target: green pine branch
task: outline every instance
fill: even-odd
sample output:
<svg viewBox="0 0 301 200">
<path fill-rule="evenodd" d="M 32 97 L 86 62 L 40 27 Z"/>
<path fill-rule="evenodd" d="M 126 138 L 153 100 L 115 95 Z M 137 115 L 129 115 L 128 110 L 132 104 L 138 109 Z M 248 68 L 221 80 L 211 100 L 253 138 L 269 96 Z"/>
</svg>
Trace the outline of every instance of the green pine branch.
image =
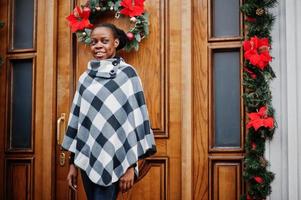
<svg viewBox="0 0 301 200">
<path fill-rule="evenodd" d="M 273 129 L 271 128 L 260 127 L 257 131 L 252 127 L 248 129 L 246 138 L 245 147 L 246 153 L 244 161 L 244 169 L 243 176 L 247 184 L 247 190 L 246 194 L 242 195 L 241 199 L 246 200 L 247 198 L 254 199 L 265 199 L 272 192 L 271 187 L 271 183 L 273 180 L 275 175 L 268 170 L 269 162 L 264 158 L 265 146 L 266 141 L 272 139 L 276 125 L 276 121 Z M 243 66 L 248 69 L 243 73 L 243 80 L 244 92 L 243 97 L 247 113 L 256 112 L 263 106 L 266 106 L 268 109 L 267 113 L 269 117 L 274 117 L 274 110 L 272 106 L 272 95 L 270 87 L 270 83 L 276 76 L 271 66 L 269 65 L 262 70 L 253 65 L 247 61 L 246 61 Z M 245 24 L 248 28 L 247 29 L 246 41 L 255 36 L 259 38 L 268 38 L 271 44 L 272 41 L 271 32 L 275 17 L 269 11 L 269 9 L 275 7 L 277 4 L 277 0 L 245 0 L 243 5 L 241 6 L 241 10 L 245 16 Z M 254 177 L 258 177 L 262 178 L 262 182 L 257 182 Z"/>
</svg>

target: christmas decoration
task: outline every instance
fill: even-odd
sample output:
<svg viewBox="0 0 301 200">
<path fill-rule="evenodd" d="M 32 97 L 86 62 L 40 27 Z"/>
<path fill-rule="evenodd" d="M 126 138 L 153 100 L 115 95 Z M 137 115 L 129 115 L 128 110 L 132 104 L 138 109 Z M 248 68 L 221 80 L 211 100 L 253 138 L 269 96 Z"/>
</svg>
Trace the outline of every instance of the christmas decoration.
<svg viewBox="0 0 301 200">
<path fill-rule="evenodd" d="M 266 67 L 272 59 L 272 58 L 269 53 L 269 45 L 268 38 L 266 38 L 260 39 L 255 36 L 251 38 L 250 41 L 246 41 L 243 43 L 244 51 L 245 49 L 245 53 L 244 55 L 245 59 L 249 60 L 251 64 L 262 69 Z"/>
<path fill-rule="evenodd" d="M 129 19 L 131 26 L 127 32 L 126 30 L 129 41 L 124 48 L 126 51 L 130 51 L 132 49 L 138 50 L 140 41 L 149 35 L 149 24 L 148 13 L 144 9 L 144 0 L 88 0 L 85 4 L 80 6 L 76 6 L 72 13 L 67 17 L 72 32 L 76 33 L 78 40 L 86 44 L 90 44 L 91 40 L 90 35 L 91 35 L 91 31 L 96 20 L 102 12 L 115 12 L 115 18 L 117 19 L 121 16 Z"/>
<path fill-rule="evenodd" d="M 256 150 L 257 145 L 255 144 L 257 143 L 252 142 L 251 145 L 253 150 Z"/>
<path fill-rule="evenodd" d="M 90 8 L 86 7 L 85 7 L 82 9 L 78 6 L 77 5 L 72 14 L 67 17 L 67 19 L 69 22 L 70 28 L 71 26 L 71 31 L 74 32 L 78 31 L 83 30 L 86 28 L 91 28 L 93 27 L 92 23 L 91 25 L 89 20 L 90 12 Z"/>
<path fill-rule="evenodd" d="M 133 33 L 132 32 L 128 32 L 127 35 L 127 36 L 130 42 L 131 41 L 135 38 L 133 37 L 135 37 Z"/>
<path fill-rule="evenodd" d="M 256 176 L 255 175 L 254 179 L 256 182 L 261 184 L 265 181 L 264 180 L 262 177 Z"/>
<path fill-rule="evenodd" d="M 265 107 L 261 107 L 258 112 L 250 113 L 248 114 L 249 120 L 249 121 L 246 127 L 249 128 L 253 127 L 255 130 L 256 132 L 259 128 L 263 127 L 270 128 L 274 128 L 274 119 L 272 117 L 268 117 L 266 112 L 267 110 L 267 108 Z"/>
<path fill-rule="evenodd" d="M 245 21 L 248 22 L 256 22 L 256 18 L 248 17 L 246 17 Z"/>
<path fill-rule="evenodd" d="M 244 168 L 243 175 L 247 185 L 246 193 L 240 198 L 243 200 L 264 200 L 271 192 L 271 183 L 274 178 L 274 174 L 268 170 L 269 163 L 264 156 L 266 141 L 272 139 L 276 127 L 276 123 L 274 117 L 274 110 L 271 103 L 272 97 L 270 87 L 270 83 L 275 77 L 274 71 L 270 65 L 272 58 L 270 54 L 271 42 L 271 29 L 275 17 L 268 10 L 276 5 L 278 0 L 245 0 L 240 10 L 245 14 L 246 37 L 243 43 L 245 61 L 243 66 L 244 104 L 247 112 L 246 133 Z"/>
<path fill-rule="evenodd" d="M 138 16 L 142 14 L 144 10 L 144 0 L 134 0 L 134 4 L 132 1 L 133 0 L 124 0 L 119 4 L 124 7 L 120 12 L 121 14 L 126 15 L 131 17 Z"/>
<path fill-rule="evenodd" d="M 261 16 L 265 13 L 265 10 L 261 8 L 258 8 L 256 11 L 256 15 Z"/>
<path fill-rule="evenodd" d="M 131 17 L 130 20 L 130 21 L 134 23 L 138 21 L 137 20 L 135 17 Z"/>
</svg>

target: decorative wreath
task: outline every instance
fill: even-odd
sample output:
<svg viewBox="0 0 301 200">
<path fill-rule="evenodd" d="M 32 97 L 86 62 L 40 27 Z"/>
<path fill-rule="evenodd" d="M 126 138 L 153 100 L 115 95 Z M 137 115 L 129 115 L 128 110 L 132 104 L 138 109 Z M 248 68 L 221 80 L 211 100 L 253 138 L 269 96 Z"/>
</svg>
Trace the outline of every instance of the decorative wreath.
<svg viewBox="0 0 301 200">
<path fill-rule="evenodd" d="M 72 13 L 67 17 L 67 19 L 71 28 L 71 31 L 77 35 L 78 41 L 82 42 L 86 44 L 91 44 L 91 39 L 90 37 L 92 29 L 97 17 L 103 12 L 109 11 L 114 12 L 117 19 L 122 15 L 129 18 L 130 23 L 132 24 L 130 29 L 127 32 L 127 36 L 129 40 L 128 44 L 123 48 L 127 51 L 130 51 L 132 49 L 138 50 L 139 44 L 144 38 L 148 36 L 149 32 L 149 24 L 148 13 L 144 11 L 144 0 L 88 0 L 85 4 L 80 6 L 76 6 Z"/>
</svg>

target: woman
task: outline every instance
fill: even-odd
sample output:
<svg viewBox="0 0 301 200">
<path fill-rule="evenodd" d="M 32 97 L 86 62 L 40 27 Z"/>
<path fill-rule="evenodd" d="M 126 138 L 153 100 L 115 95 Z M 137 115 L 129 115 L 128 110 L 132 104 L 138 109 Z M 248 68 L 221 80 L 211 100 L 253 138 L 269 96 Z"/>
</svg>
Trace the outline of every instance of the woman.
<svg viewBox="0 0 301 200">
<path fill-rule="evenodd" d="M 80 77 L 77 85 L 77 89 L 74 97 L 68 122 L 68 127 L 62 145 L 63 148 L 71 152 L 70 165 L 69 172 L 67 178 L 70 187 L 76 189 L 77 167 L 80 168 L 82 178 L 86 194 L 89 200 L 97 200 L 101 199 L 108 200 L 117 198 L 118 191 L 125 192 L 131 188 L 134 182 L 135 175 L 138 176 L 138 170 L 137 161 L 155 153 L 156 149 L 153 133 L 150 124 L 141 81 L 134 68 L 128 64 L 121 58 L 116 56 L 116 51 L 123 48 L 126 44 L 127 40 L 126 34 L 121 30 L 111 24 L 101 24 L 95 26 L 91 34 L 91 44 L 90 49 L 94 59 L 89 62 L 86 70 Z"/>
</svg>

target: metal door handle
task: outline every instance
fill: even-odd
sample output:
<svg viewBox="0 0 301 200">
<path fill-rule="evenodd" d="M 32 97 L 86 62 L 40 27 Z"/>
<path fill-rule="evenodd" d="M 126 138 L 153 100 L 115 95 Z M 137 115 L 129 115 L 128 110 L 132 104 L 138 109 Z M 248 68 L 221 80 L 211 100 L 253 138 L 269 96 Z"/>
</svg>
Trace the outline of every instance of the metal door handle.
<svg viewBox="0 0 301 200">
<path fill-rule="evenodd" d="M 65 113 L 61 113 L 61 116 L 58 118 L 57 123 L 57 144 L 59 145 L 61 144 L 60 139 L 61 135 L 60 137 L 61 133 L 60 133 L 61 131 L 61 126 L 62 122 L 64 126 L 63 126 L 64 128 L 65 129 L 65 119 L 66 115 Z M 66 131 L 64 129 L 64 132 Z"/>
</svg>

